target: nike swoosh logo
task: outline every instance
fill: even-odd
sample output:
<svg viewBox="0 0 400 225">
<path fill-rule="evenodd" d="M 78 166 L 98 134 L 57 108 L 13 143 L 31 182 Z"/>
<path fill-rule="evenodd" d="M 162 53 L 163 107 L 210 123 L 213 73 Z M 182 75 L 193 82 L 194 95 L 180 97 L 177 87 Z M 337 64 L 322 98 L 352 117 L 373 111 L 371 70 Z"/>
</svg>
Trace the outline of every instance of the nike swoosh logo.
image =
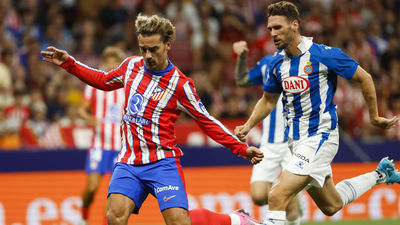
<svg viewBox="0 0 400 225">
<path fill-rule="evenodd" d="M 172 198 L 176 197 L 176 195 L 173 195 L 169 197 L 165 197 L 164 195 L 164 200 L 163 198 L 164 202 L 165 202 L 171 199 Z"/>
</svg>

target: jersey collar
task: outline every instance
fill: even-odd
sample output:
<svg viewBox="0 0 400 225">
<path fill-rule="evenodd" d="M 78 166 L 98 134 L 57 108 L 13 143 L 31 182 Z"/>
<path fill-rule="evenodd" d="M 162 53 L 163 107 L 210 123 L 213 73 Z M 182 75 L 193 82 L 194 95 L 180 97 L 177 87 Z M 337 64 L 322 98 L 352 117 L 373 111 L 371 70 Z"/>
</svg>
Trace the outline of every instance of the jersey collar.
<svg viewBox="0 0 400 225">
<path fill-rule="evenodd" d="M 143 68 L 144 66 L 144 71 L 148 74 L 154 75 L 157 76 L 162 76 L 169 72 L 169 71 L 173 69 L 174 66 L 168 58 L 168 67 L 167 65 L 166 69 L 158 71 L 151 71 L 147 70 L 145 64 L 144 64 Z"/>
<path fill-rule="evenodd" d="M 312 41 L 313 39 L 314 38 L 310 37 L 301 36 L 301 40 L 302 40 L 298 46 L 297 47 L 301 52 L 301 54 L 303 54 L 307 51 L 309 50 L 313 43 Z M 283 50 L 279 53 L 282 55 L 287 57 L 287 55 L 285 51 Z"/>
</svg>

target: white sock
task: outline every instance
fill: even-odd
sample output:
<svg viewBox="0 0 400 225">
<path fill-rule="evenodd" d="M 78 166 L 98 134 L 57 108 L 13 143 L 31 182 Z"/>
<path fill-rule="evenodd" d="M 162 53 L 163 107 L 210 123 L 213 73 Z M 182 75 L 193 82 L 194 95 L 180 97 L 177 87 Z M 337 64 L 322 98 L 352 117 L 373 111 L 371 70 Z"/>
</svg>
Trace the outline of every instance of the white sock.
<svg viewBox="0 0 400 225">
<path fill-rule="evenodd" d="M 266 218 L 264 222 L 265 225 L 284 225 L 286 220 L 286 212 L 284 211 L 272 211 L 268 210 L 266 216 Z"/>
<path fill-rule="evenodd" d="M 350 179 L 344 180 L 340 182 L 336 185 L 336 189 L 338 192 L 342 200 L 344 206 L 350 203 L 359 197 L 374 186 L 376 185 L 378 180 L 379 180 L 379 176 L 377 172 L 373 171 L 374 172 L 367 173 Z"/>
<path fill-rule="evenodd" d="M 239 225 L 241 224 L 240 217 L 237 215 L 233 213 L 229 213 L 228 215 L 230 216 L 231 221 L 231 225 Z"/>
<path fill-rule="evenodd" d="M 299 216 L 296 220 L 292 221 L 290 221 L 286 220 L 285 225 L 300 225 L 301 218 Z"/>
</svg>

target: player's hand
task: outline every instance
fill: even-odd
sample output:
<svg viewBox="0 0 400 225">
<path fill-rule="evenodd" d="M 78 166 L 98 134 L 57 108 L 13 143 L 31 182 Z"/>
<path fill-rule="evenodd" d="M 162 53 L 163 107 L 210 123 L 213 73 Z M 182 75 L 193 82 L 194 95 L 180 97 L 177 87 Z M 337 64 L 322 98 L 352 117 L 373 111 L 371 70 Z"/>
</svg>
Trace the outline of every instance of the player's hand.
<svg viewBox="0 0 400 225">
<path fill-rule="evenodd" d="M 238 41 L 233 44 L 233 51 L 239 56 L 243 54 L 247 54 L 247 53 L 249 50 L 247 46 L 247 42 L 245 41 Z"/>
<path fill-rule="evenodd" d="M 377 127 L 385 129 L 389 129 L 393 127 L 397 124 L 398 124 L 399 120 L 398 116 L 392 117 L 394 118 L 389 119 L 382 117 L 378 117 L 374 119 L 371 119 L 371 124 Z"/>
<path fill-rule="evenodd" d="M 248 148 L 247 147 L 246 154 L 245 158 L 251 162 L 252 164 L 256 164 L 260 162 L 263 158 L 264 156 L 262 151 L 257 148 L 253 146 L 252 146 Z"/>
<path fill-rule="evenodd" d="M 240 140 L 244 142 L 246 141 L 246 137 L 248 133 L 250 130 L 250 128 L 245 125 L 240 125 L 242 126 L 237 126 L 234 131 L 234 133 L 239 139 Z"/>
<path fill-rule="evenodd" d="M 69 54 L 66 51 L 58 49 L 52 46 L 51 46 L 46 49 L 50 51 L 41 51 L 41 55 L 43 56 L 43 60 L 47 62 L 49 62 L 59 66 L 67 59 L 69 58 Z"/>
</svg>

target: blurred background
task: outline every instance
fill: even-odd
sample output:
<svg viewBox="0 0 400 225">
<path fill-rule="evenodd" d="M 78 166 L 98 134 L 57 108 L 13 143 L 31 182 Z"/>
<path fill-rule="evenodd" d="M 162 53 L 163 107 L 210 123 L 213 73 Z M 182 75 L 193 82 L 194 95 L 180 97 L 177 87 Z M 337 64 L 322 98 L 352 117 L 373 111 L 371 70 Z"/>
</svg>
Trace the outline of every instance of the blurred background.
<svg viewBox="0 0 400 225">
<path fill-rule="evenodd" d="M 93 129 L 78 116 L 77 110 L 83 99 L 84 84 L 63 70 L 41 61 L 40 51 L 52 46 L 66 50 L 78 60 L 95 68 L 99 68 L 100 54 L 107 45 L 117 46 L 125 51 L 126 56 L 139 55 L 134 27 L 134 21 L 138 12 L 147 15 L 157 14 L 169 18 L 176 27 L 177 37 L 169 56 L 173 63 L 194 80 L 197 92 L 210 113 L 232 129 L 245 121 L 262 93 L 262 88 L 238 88 L 234 82 L 234 71 L 236 56 L 232 50 L 233 41 L 246 40 L 249 44 L 248 67 L 253 66 L 263 55 L 275 53 L 276 49 L 266 29 L 265 10 L 267 5 L 275 1 L 260 0 L 8 0 L 0 0 L 0 224 L 77 224 L 79 220 L 80 194 L 86 182 L 83 170 L 85 151 L 89 146 Z M 315 42 L 341 48 L 373 76 L 377 92 L 380 115 L 391 117 L 400 113 L 400 0 L 300 0 L 294 2 L 300 10 L 302 34 L 313 37 Z M 261 217 L 264 210 L 254 206 L 247 199 L 251 166 L 242 160 L 235 158 L 204 135 L 190 118 L 184 115 L 179 118 L 177 126 L 177 138 L 186 155 L 183 159 L 192 208 L 204 207 L 221 211 L 228 211 L 238 206 L 246 208 L 257 217 Z M 359 86 L 340 77 L 335 99 L 338 109 L 341 138 L 339 153 L 335 160 L 338 180 L 349 177 L 355 171 L 359 173 L 373 169 L 381 157 L 388 155 L 398 161 L 400 157 L 398 150 L 400 135 L 400 126 L 386 131 L 370 127 L 368 115 Z M 337 216 L 335 220 L 400 218 L 400 189 L 396 186 L 388 186 L 371 192 L 351 208 Z M 162 222 L 157 206 L 154 202 L 146 205 L 142 216 L 134 218 L 141 224 L 153 224 Z M 304 195 L 307 208 L 304 220 L 326 220 Z M 99 191 L 95 208 L 90 212 L 94 215 L 102 214 L 107 181 L 103 181 L 103 191 Z M 259 145 L 260 131 L 259 127 L 248 137 L 251 144 Z M 215 176 L 200 176 L 205 170 L 216 171 Z M 244 184 L 233 187 L 231 182 L 240 183 Z M 96 222 L 103 219 L 91 216 Z M 229 171 L 237 171 L 236 177 Z"/>
</svg>

